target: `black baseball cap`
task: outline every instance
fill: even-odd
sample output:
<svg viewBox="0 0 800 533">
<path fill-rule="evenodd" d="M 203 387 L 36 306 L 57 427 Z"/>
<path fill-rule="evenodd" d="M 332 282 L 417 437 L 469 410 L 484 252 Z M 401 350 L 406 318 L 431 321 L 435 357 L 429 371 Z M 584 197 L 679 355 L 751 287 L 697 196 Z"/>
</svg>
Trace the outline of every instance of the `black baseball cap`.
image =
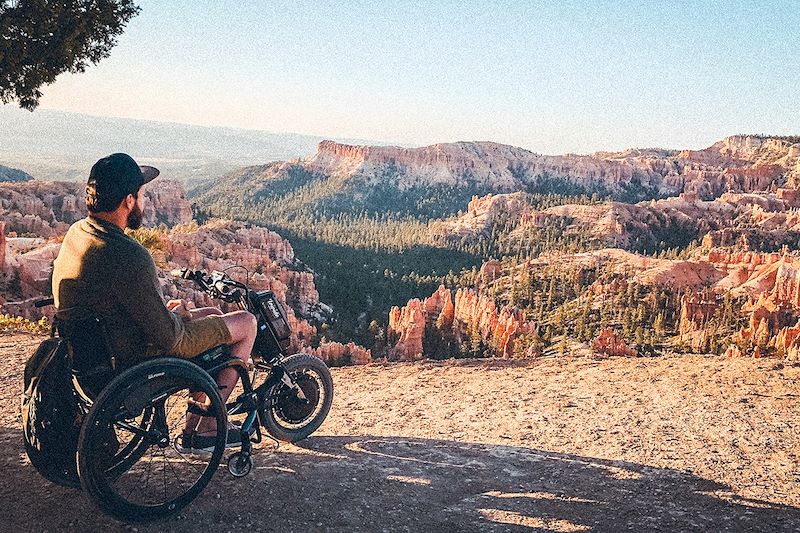
<svg viewBox="0 0 800 533">
<path fill-rule="evenodd" d="M 87 194 L 86 203 L 90 211 L 94 212 L 113 211 L 128 194 L 136 194 L 141 186 L 151 181 L 159 175 L 159 170 L 151 166 L 140 166 L 130 155 L 123 153 L 115 153 L 100 159 L 92 167 L 87 184 Z"/>
</svg>

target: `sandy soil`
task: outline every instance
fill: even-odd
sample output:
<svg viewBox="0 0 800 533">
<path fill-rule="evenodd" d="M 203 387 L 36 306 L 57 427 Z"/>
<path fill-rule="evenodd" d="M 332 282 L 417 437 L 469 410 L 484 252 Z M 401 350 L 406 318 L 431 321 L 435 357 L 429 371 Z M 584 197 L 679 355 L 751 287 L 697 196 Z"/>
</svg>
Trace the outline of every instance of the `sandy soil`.
<svg viewBox="0 0 800 533">
<path fill-rule="evenodd" d="M 124 525 L 100 514 L 83 493 L 48 484 L 26 461 L 21 444 L 19 398 L 22 364 L 39 339 L 23 335 L 0 335 L 0 508 L 0 531 L 231 531 L 245 529 L 265 531 L 800 531 L 800 366 L 772 360 L 736 360 L 696 357 L 645 359 L 544 359 L 523 363 L 488 360 L 379 365 L 334 369 L 336 395 L 332 412 L 319 432 L 297 446 L 283 446 L 275 453 L 262 449 L 252 475 L 236 481 L 222 467 L 203 494 L 176 518 L 153 524 Z"/>
</svg>

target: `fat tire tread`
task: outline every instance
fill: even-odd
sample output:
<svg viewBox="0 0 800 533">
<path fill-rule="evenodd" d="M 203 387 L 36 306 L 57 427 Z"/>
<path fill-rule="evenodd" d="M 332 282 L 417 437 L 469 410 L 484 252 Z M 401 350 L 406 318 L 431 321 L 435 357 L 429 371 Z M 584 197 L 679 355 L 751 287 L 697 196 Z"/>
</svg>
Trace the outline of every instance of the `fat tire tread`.
<svg viewBox="0 0 800 533">
<path fill-rule="evenodd" d="M 304 366 L 312 367 L 322 378 L 325 391 L 325 397 L 322 409 L 307 425 L 293 430 L 282 427 L 275 419 L 270 405 L 265 408 L 266 417 L 263 421 L 268 433 L 274 438 L 280 441 L 291 443 L 297 442 L 306 438 L 320 427 L 328 415 L 332 405 L 334 390 L 332 378 L 328 366 L 320 359 L 309 354 L 299 353 L 286 358 L 281 365 L 288 374 Z M 281 383 L 275 386 L 280 387 Z"/>
</svg>

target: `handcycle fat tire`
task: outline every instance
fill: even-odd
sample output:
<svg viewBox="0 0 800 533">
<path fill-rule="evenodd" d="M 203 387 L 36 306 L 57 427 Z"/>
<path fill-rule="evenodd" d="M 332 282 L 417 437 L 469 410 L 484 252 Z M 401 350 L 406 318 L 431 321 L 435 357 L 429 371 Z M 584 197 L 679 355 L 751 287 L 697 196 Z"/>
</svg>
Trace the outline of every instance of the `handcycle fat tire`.
<svg viewBox="0 0 800 533">
<path fill-rule="evenodd" d="M 262 422 L 272 437 L 282 442 L 296 442 L 304 439 L 320 427 L 329 413 L 333 398 L 333 382 L 329 369 L 322 360 L 312 355 L 300 353 L 286 358 L 281 365 L 303 391 L 308 401 L 299 400 L 296 392 L 282 383 L 275 385 L 269 392 Z"/>
</svg>

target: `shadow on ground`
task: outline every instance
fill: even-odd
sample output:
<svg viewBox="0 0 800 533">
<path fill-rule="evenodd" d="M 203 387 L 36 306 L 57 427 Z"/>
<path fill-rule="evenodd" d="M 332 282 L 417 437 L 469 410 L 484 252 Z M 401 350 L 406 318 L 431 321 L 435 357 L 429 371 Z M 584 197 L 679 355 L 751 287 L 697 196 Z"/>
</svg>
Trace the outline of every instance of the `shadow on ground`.
<svg viewBox="0 0 800 533">
<path fill-rule="evenodd" d="M 277 453 L 259 449 L 253 474 L 241 480 L 232 479 L 223 466 L 202 495 L 178 516 L 163 522 L 136 525 L 137 531 L 226 531 L 244 527 L 258 531 L 701 531 L 800 531 L 800 508 L 739 498 L 724 486 L 685 472 L 623 462 L 553 453 L 519 447 L 399 437 L 350 436 L 346 437 L 313 437 L 297 446 L 283 446 Z M 5 462 L 0 490 L 4 529 L 19 531 L 121 529 L 127 527 L 99 514 L 82 492 L 57 487 L 45 481 L 22 458 L 21 432 L 0 427 L 0 456 Z"/>
</svg>

